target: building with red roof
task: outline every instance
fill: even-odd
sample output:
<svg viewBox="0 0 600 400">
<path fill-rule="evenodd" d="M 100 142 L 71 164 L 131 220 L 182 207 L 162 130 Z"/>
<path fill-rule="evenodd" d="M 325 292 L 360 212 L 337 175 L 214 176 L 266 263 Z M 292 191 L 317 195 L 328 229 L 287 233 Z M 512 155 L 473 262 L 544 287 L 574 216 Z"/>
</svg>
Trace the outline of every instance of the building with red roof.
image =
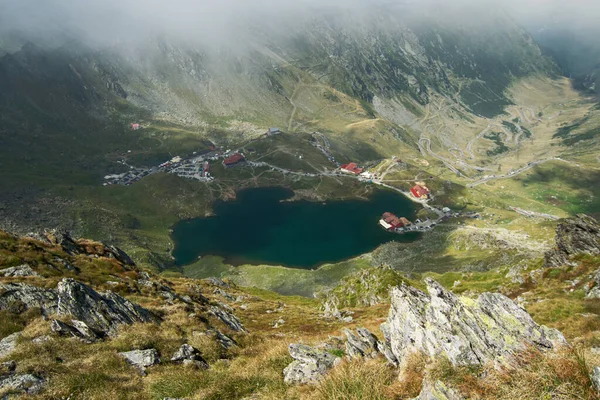
<svg viewBox="0 0 600 400">
<path fill-rule="evenodd" d="M 131 126 L 130 127 L 132 131 L 139 130 L 141 127 L 139 123 L 133 123 L 129 125 Z"/>
<path fill-rule="evenodd" d="M 240 153 L 236 153 L 224 159 L 223 164 L 226 167 L 230 167 L 245 161 L 245 157 L 241 154 Z"/>
<path fill-rule="evenodd" d="M 380 221 L 380 225 L 386 229 L 391 230 L 413 224 L 409 220 L 404 217 L 399 218 L 395 215 L 389 212 L 385 212 Z"/>
<path fill-rule="evenodd" d="M 411 188 L 412 195 L 413 194 L 416 198 L 421 199 L 426 199 L 428 198 L 430 194 L 430 190 L 425 186 L 419 185 L 418 184 Z"/>
<path fill-rule="evenodd" d="M 342 172 L 349 173 L 356 175 L 358 175 L 363 172 L 363 168 L 358 168 L 358 165 L 355 163 L 350 163 L 346 164 L 343 164 L 341 167 Z"/>
</svg>

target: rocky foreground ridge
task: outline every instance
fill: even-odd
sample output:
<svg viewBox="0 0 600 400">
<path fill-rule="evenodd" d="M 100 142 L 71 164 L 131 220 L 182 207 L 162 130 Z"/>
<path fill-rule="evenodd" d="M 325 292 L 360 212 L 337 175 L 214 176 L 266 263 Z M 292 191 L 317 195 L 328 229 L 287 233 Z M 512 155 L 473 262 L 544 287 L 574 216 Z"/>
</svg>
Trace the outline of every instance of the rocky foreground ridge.
<svg viewBox="0 0 600 400">
<path fill-rule="evenodd" d="M 446 358 L 455 366 L 467 366 L 489 364 L 507 367 L 518 353 L 533 348 L 542 351 L 554 350 L 569 344 L 559 331 L 536 324 L 528 313 L 504 295 L 492 293 L 483 293 L 476 299 L 456 296 L 432 279 L 426 279 L 427 293 L 404 284 L 391 289 L 391 305 L 387 321 L 381 325 L 384 340 L 380 340 L 365 328 L 358 328 L 356 333 L 345 329 L 345 353 L 349 358 L 376 357 L 379 353 L 386 358 L 390 364 L 402 368 L 404 362 L 413 354 L 423 354 L 432 360 Z M 341 360 L 326 351 L 294 343 L 290 348 L 290 354 L 294 360 L 284 371 L 286 383 L 314 383 L 319 381 L 327 370 L 334 367 Z M 434 383 L 430 389 L 436 388 Z"/>
<path fill-rule="evenodd" d="M 170 283 L 137 269 L 130 257 L 118 248 L 91 241 L 72 239 L 68 233 L 51 232 L 20 238 L 0 232 L 0 278 L 0 311 L 3 317 L 18 320 L 41 317 L 43 321 L 42 328 L 47 334 L 25 339 L 21 330 L 6 336 L 0 342 L 0 358 L 9 360 L 0 365 L 0 399 L 13 394 L 25 394 L 35 395 L 43 392 L 50 379 L 43 371 L 21 371 L 19 363 L 10 359 L 20 346 L 32 348 L 54 342 L 60 338 L 75 340 L 88 345 L 107 341 L 120 335 L 122 327 L 137 324 L 149 324 L 161 331 L 165 313 L 159 309 L 151 310 L 113 291 L 136 295 L 143 299 L 157 299 L 166 306 L 179 304 L 190 313 L 188 318 L 203 317 L 209 328 L 204 335 L 225 351 L 237 344 L 235 340 L 218 329 L 244 334 L 248 331 L 227 304 L 211 300 L 201 294 L 198 287 L 190 287 L 187 294 L 179 295 Z M 160 363 L 180 364 L 188 368 L 207 369 L 209 365 L 198 348 L 184 342 L 172 355 L 163 360 L 155 348 L 134 348 L 117 354 L 143 375 L 147 368 Z M 217 278 L 206 282 L 222 293 L 228 295 L 222 288 L 231 287 Z M 82 280 L 114 289 L 99 291 Z M 4 268 L 4 263 L 16 263 L 24 260 L 28 262 Z M 209 317 L 219 324 L 220 328 L 208 321 Z"/>
</svg>

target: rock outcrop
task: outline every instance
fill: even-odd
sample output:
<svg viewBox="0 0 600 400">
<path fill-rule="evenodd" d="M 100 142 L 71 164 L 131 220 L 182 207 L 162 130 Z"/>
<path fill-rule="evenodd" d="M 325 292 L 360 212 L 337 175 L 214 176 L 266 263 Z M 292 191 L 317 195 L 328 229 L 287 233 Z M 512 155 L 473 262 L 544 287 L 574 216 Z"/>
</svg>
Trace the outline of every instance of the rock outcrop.
<svg viewBox="0 0 600 400">
<path fill-rule="evenodd" d="M 237 346 L 237 343 L 233 339 L 216 329 L 212 330 L 207 330 L 207 334 L 214 337 L 217 343 L 225 350 L 227 350 L 235 346 Z"/>
<path fill-rule="evenodd" d="M 0 275 L 6 277 L 25 277 L 32 276 L 39 277 L 40 275 L 35 272 L 28 264 L 23 264 L 21 265 L 7 268 L 0 270 Z"/>
<path fill-rule="evenodd" d="M 600 255 L 600 224 L 593 218 L 587 215 L 579 214 L 577 216 L 563 220 L 558 225 L 556 229 L 556 247 L 545 254 L 545 267 L 559 267 L 569 264 L 569 260 L 571 256 L 582 253 L 596 255 Z"/>
<path fill-rule="evenodd" d="M 364 328 L 358 328 L 355 333 L 347 328 L 343 330 L 347 340 L 346 343 L 346 353 L 349 358 L 360 358 L 364 357 L 373 358 L 379 354 L 378 345 L 378 340 L 376 336 L 368 330 Z"/>
<path fill-rule="evenodd" d="M 315 384 L 321 380 L 327 371 L 339 363 L 341 359 L 323 350 L 316 349 L 307 345 L 297 344 L 291 344 L 289 347 L 289 352 L 294 361 L 284 369 L 284 381 L 288 384 Z"/>
<path fill-rule="evenodd" d="M 63 279 L 58 285 L 57 289 L 46 289 L 31 285 L 19 283 L 13 283 L 0 285 L 0 310 L 5 310 L 18 314 L 32 308 L 39 308 L 44 316 L 56 315 L 72 318 L 71 324 L 54 322 L 55 331 L 62 334 L 71 334 L 92 341 L 97 337 L 114 334 L 118 326 L 138 322 L 160 322 L 159 318 L 148 310 L 110 291 L 100 294 L 88 286 L 72 279 Z"/>
<path fill-rule="evenodd" d="M 119 353 L 125 360 L 136 367 L 141 371 L 144 372 L 146 368 L 159 363 L 160 361 L 159 354 L 156 349 L 147 349 L 145 350 L 136 350 L 125 352 Z"/>
<path fill-rule="evenodd" d="M 233 314 L 227 311 L 220 307 L 212 306 L 210 311 L 213 315 L 219 319 L 232 330 L 238 332 L 242 332 L 246 333 L 247 331 L 246 329 L 239 319 Z"/>
<path fill-rule="evenodd" d="M 208 369 L 209 366 L 205 359 L 201 356 L 200 351 L 188 344 L 183 344 L 175 353 L 171 359 L 171 361 L 181 363 L 184 365 L 191 365 L 195 366 L 200 369 Z"/>
<path fill-rule="evenodd" d="M 55 313 L 58 306 L 58 296 L 55 290 L 42 288 L 22 283 L 9 283 L 7 284 L 0 284 L 0 310 L 6 310 L 18 314 L 33 308 L 39 308 L 43 315 L 47 316 Z"/>
<path fill-rule="evenodd" d="M 381 328 L 395 358 L 401 361 L 411 353 L 420 352 L 433 358 L 447 357 L 453 365 L 462 365 L 483 364 L 489 362 L 508 364 L 515 353 L 532 346 L 541 350 L 553 349 L 567 343 L 561 333 L 556 330 L 536 324 L 528 313 L 508 298 L 500 294 L 485 293 L 475 300 L 456 296 L 431 279 L 426 279 L 428 294 L 406 285 L 402 285 L 392 289 L 391 306 L 387 322 Z"/>
<path fill-rule="evenodd" d="M 11 374 L 0 377 L 0 392 L 17 393 L 22 393 L 34 395 L 40 392 L 43 388 L 45 384 L 45 380 L 42 378 L 32 374 Z M 9 397 L 3 397 L 4 399 Z"/>
<path fill-rule="evenodd" d="M 599 366 L 595 366 L 592 370 L 592 372 L 590 376 L 590 379 L 593 385 L 596 389 L 596 390 L 600 392 L 600 368 Z"/>
<path fill-rule="evenodd" d="M 146 309 L 110 291 L 100 294 L 88 286 L 71 279 L 63 279 L 59 284 L 57 289 L 58 295 L 58 315 L 71 317 L 78 321 L 83 321 L 90 329 L 109 335 L 114 334 L 119 325 L 132 324 L 136 322 L 159 322 L 159 318 Z"/>
<path fill-rule="evenodd" d="M 10 355 L 14 350 L 16 348 L 17 342 L 20 336 L 20 332 L 17 332 L 7 336 L 0 341 L 0 358 L 4 358 Z"/>
<path fill-rule="evenodd" d="M 68 336 L 75 337 L 81 339 L 86 342 L 90 343 L 98 340 L 103 337 L 103 332 L 97 332 L 90 328 L 85 322 L 76 320 L 72 320 L 70 324 L 57 320 L 53 320 L 51 323 L 51 330 L 56 333 L 62 336 Z"/>
<path fill-rule="evenodd" d="M 591 299 L 595 299 L 600 298 L 600 269 L 595 272 L 595 273 L 592 280 L 587 288 L 586 298 Z"/>
</svg>

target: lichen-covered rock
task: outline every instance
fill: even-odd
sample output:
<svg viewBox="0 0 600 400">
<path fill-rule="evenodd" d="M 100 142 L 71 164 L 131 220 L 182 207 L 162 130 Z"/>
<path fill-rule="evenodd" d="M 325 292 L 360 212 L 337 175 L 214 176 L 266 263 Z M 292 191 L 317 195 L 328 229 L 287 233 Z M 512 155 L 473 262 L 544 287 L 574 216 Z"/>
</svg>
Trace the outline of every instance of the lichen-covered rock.
<svg viewBox="0 0 600 400">
<path fill-rule="evenodd" d="M 423 384 L 422 390 L 418 397 L 417 397 L 412 400 L 461 400 L 464 398 L 459 395 L 456 391 L 450 388 L 440 381 L 432 382 L 426 380 Z"/>
<path fill-rule="evenodd" d="M 22 283 L 9 283 L 7 284 L 0 284 L 0 310 L 6 310 L 15 313 L 20 313 L 33 308 L 39 308 L 44 315 L 47 316 L 55 313 L 58 305 L 58 297 L 56 291 L 51 289 L 46 289 Z"/>
<path fill-rule="evenodd" d="M 12 374 L 0 377 L 0 391 L 5 392 L 19 392 L 29 394 L 37 394 L 42 390 L 45 384 L 45 380 L 43 378 L 30 374 Z"/>
<path fill-rule="evenodd" d="M 392 290 L 391 306 L 387 322 L 381 327 L 391 351 L 398 360 L 403 360 L 406 355 L 419 352 L 435 358 L 442 356 L 446 357 L 455 365 L 468 365 L 492 362 L 507 364 L 515 353 L 531 346 L 544 350 L 550 349 L 566 344 L 564 337 L 556 330 L 536 324 L 528 313 L 508 298 L 500 294 L 483 293 L 478 299 L 459 298 L 431 279 L 426 279 L 428 294 L 404 284 Z"/>
<path fill-rule="evenodd" d="M 289 352 L 294 361 L 284 369 L 284 381 L 288 384 L 314 384 L 320 381 L 327 371 L 339 363 L 341 359 L 323 350 L 316 349 L 307 345 L 297 344 L 291 344 L 289 347 Z"/>
<path fill-rule="evenodd" d="M 14 350 L 16 348 L 17 342 L 20 336 L 20 332 L 16 332 L 0 340 L 0 358 L 4 358 L 11 354 Z"/>
<path fill-rule="evenodd" d="M 145 371 L 146 368 L 159 363 L 160 361 L 159 354 L 156 349 L 147 349 L 145 350 L 136 350 L 125 352 L 119 353 L 126 361 L 140 369 L 141 371 Z"/>
<path fill-rule="evenodd" d="M 58 315 L 70 316 L 79 321 L 83 321 L 90 328 L 108 335 L 114 334 L 119 325 L 132 324 L 136 322 L 159 322 L 158 318 L 148 310 L 110 291 L 100 294 L 88 286 L 71 279 L 63 279 L 58 286 Z"/>
<path fill-rule="evenodd" d="M 351 358 L 361 358 L 366 357 L 373 358 L 378 355 L 378 340 L 376 336 L 368 330 L 364 328 L 358 328 L 355 333 L 348 329 L 344 329 L 343 332 L 346 336 L 346 354 Z"/>
<path fill-rule="evenodd" d="M 180 362 L 186 365 L 193 365 L 201 369 L 208 369 L 209 366 L 205 359 L 201 356 L 200 351 L 188 344 L 183 344 L 175 353 L 171 359 L 171 361 L 176 362 Z"/>
<path fill-rule="evenodd" d="M 244 326 L 238 318 L 233 314 L 219 307 L 212 306 L 210 310 L 213 315 L 219 319 L 231 329 L 237 332 L 248 332 Z"/>
<path fill-rule="evenodd" d="M 23 264 L 18 266 L 7 268 L 0 270 L 0 275 L 6 277 L 27 277 L 31 276 L 38 277 L 41 276 L 33 270 L 28 264 Z"/>
<path fill-rule="evenodd" d="M 587 215 L 579 214 L 577 216 L 563 220 L 557 225 L 556 232 L 556 247 L 545 254 L 545 267 L 559 267 L 569 264 L 569 258 L 574 255 L 582 253 L 594 255 L 600 254 L 600 224 L 593 218 Z"/>
</svg>

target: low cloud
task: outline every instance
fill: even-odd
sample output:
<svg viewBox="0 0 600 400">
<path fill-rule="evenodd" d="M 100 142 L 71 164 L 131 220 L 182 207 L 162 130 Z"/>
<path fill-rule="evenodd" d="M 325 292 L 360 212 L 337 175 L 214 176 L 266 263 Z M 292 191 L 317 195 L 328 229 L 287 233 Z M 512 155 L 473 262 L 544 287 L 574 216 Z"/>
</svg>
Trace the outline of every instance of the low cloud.
<svg viewBox="0 0 600 400">
<path fill-rule="evenodd" d="M 150 36 L 165 35 L 190 42 L 226 44 L 235 44 L 249 32 L 257 28 L 267 34 L 276 35 L 287 28 L 292 29 L 297 22 L 324 12 L 343 12 L 354 11 L 358 16 L 378 5 L 396 5 L 415 11 L 414 15 L 438 14 L 440 7 L 452 7 L 458 12 L 450 14 L 452 19 L 460 15 L 467 19 L 476 19 L 478 10 L 482 10 L 482 4 L 497 7 L 503 7 L 510 13 L 514 14 L 523 25 L 539 27 L 551 24 L 572 24 L 594 28 L 600 18 L 600 5 L 597 0 L 571 0 L 567 6 L 563 0 L 458 0 L 451 3 L 445 0 L 212 0 L 0 0 L 0 36 L 11 32 L 46 41 L 69 37 L 75 37 L 90 43 L 102 44 L 121 43 L 135 43 L 146 40 Z"/>
</svg>

